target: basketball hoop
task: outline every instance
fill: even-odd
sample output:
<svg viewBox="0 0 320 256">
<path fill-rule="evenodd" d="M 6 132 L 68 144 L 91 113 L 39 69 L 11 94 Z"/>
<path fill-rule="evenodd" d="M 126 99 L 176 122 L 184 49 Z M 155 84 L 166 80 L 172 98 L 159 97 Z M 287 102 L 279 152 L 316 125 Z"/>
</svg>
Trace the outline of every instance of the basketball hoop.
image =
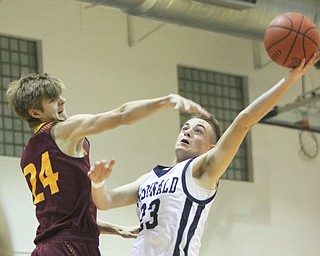
<svg viewBox="0 0 320 256">
<path fill-rule="evenodd" d="M 306 130 L 301 130 L 299 133 L 299 138 L 300 148 L 303 154 L 310 159 L 314 159 L 318 155 L 319 147 L 319 143 L 317 138 L 313 132 Z"/>
<path fill-rule="evenodd" d="M 304 130 L 309 129 L 310 125 L 309 121 L 308 119 L 305 119 L 301 120 L 295 123 L 295 124 L 300 126 L 302 130 L 303 129 Z"/>
<path fill-rule="evenodd" d="M 299 133 L 299 140 L 301 152 L 307 157 L 310 159 L 314 159 L 318 154 L 319 148 L 319 143 L 317 138 L 315 134 L 309 130 L 309 120 L 305 118 L 295 123 L 300 126 L 301 126 L 301 129 Z"/>
</svg>

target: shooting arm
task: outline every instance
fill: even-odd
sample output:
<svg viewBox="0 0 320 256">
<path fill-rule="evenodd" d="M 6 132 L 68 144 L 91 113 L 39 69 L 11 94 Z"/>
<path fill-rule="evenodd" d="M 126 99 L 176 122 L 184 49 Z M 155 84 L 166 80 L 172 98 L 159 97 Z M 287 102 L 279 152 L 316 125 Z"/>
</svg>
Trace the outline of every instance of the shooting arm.
<svg viewBox="0 0 320 256">
<path fill-rule="evenodd" d="M 282 79 L 270 89 L 256 99 L 247 107 L 242 111 L 239 114 L 220 139 L 214 148 L 210 149 L 208 152 L 196 159 L 195 168 L 193 169 L 194 177 L 200 176 L 198 181 L 199 185 L 212 190 L 217 182 L 223 174 L 234 157 L 246 135 L 253 125 L 254 125 L 274 107 L 284 93 L 295 84 L 298 79 L 308 71 L 319 58 L 319 54 L 315 54 L 311 60 L 306 65 L 304 60 L 300 66 L 290 71 L 286 77 Z"/>
</svg>

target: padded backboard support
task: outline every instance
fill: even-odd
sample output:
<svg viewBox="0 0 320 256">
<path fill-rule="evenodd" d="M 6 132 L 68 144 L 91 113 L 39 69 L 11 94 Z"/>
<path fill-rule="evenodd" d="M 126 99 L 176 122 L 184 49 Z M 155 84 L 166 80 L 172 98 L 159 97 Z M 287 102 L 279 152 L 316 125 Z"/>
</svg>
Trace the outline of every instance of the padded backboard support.
<svg viewBox="0 0 320 256">
<path fill-rule="evenodd" d="M 307 130 L 313 132 L 320 133 L 320 87 L 306 93 L 298 97 L 296 101 L 290 103 L 283 106 L 277 106 L 271 111 L 263 118 L 261 119 L 260 123 L 265 124 L 280 126 L 290 128 L 301 130 Z"/>
</svg>

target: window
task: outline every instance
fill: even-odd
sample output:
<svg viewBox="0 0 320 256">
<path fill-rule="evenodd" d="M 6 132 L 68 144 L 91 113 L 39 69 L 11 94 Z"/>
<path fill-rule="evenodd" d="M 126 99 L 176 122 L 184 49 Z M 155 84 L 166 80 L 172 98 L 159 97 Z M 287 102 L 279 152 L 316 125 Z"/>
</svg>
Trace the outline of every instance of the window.
<svg viewBox="0 0 320 256">
<path fill-rule="evenodd" d="M 199 104 L 215 116 L 220 123 L 223 132 L 228 127 L 237 115 L 248 103 L 247 80 L 245 77 L 238 76 L 186 67 L 182 66 L 178 66 L 178 80 L 179 94 L 184 97 L 191 99 Z M 224 179 L 244 181 L 252 181 L 252 168 L 251 151 L 250 134 L 248 134 L 245 139 L 235 157 L 225 173 L 222 177 Z M 180 120 L 181 126 L 187 119 L 189 114 L 181 113 L 180 116 Z"/>
<path fill-rule="evenodd" d="M 28 122 L 23 121 L 9 108 L 6 96 L 6 92 L 8 85 L 11 81 L 18 80 L 23 75 L 30 73 L 38 73 L 38 51 L 39 43 L 36 41 L 22 39 L 0 35 L 0 155 L 21 157 L 24 146 L 28 140 L 32 132 L 27 123 Z"/>
</svg>

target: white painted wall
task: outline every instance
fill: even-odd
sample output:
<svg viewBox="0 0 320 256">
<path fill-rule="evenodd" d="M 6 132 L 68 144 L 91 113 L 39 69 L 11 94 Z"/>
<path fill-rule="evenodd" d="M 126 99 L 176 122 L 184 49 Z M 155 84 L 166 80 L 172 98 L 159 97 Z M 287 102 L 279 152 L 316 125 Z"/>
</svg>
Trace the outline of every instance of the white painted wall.
<svg viewBox="0 0 320 256">
<path fill-rule="evenodd" d="M 261 69 L 254 69 L 251 41 L 176 25 L 168 24 L 132 47 L 128 47 L 127 40 L 126 15 L 118 10 L 102 7 L 85 8 L 84 4 L 69 0 L 1 0 L 0 5 L 0 33 L 9 35 L 41 40 L 43 48 L 43 70 L 62 79 L 67 87 L 65 94 L 69 115 L 80 113 L 96 113 L 114 108 L 127 101 L 166 95 L 177 91 L 176 65 L 179 64 L 239 75 L 248 76 L 250 101 L 258 96 L 285 75 L 287 70 L 272 63 Z M 320 218 L 320 185 L 320 159 L 306 160 L 299 153 L 298 131 L 263 125 L 257 125 L 252 131 L 254 183 L 222 181 L 218 197 L 212 210 L 202 241 L 201 256 L 268 256 L 272 255 L 291 256 L 319 256 Z M 170 165 L 173 160 L 173 148 L 178 129 L 178 114 L 172 110 L 166 110 L 136 124 L 90 138 L 92 148 L 91 161 L 103 158 L 117 160 L 114 172 L 108 182 L 111 188 L 134 180 L 157 164 Z M 29 254 L 34 247 L 32 243 L 37 225 L 30 193 L 20 170 L 18 158 L 0 157 L 1 165 L 0 194 L 10 229 L 15 255 Z M 128 255 L 133 241 L 111 236 L 101 236 L 101 251 L 104 256 Z M 99 213 L 99 217 L 110 222 L 126 225 L 137 225 L 134 206 Z M 140 18 L 133 18 L 134 34 L 137 40 L 161 23 Z M 302 89 L 298 83 L 282 100 L 282 104 L 293 101 Z M 313 70 L 307 78 L 309 86 L 319 86 L 320 71 Z M 268 61 L 265 55 L 263 61 Z"/>
</svg>

